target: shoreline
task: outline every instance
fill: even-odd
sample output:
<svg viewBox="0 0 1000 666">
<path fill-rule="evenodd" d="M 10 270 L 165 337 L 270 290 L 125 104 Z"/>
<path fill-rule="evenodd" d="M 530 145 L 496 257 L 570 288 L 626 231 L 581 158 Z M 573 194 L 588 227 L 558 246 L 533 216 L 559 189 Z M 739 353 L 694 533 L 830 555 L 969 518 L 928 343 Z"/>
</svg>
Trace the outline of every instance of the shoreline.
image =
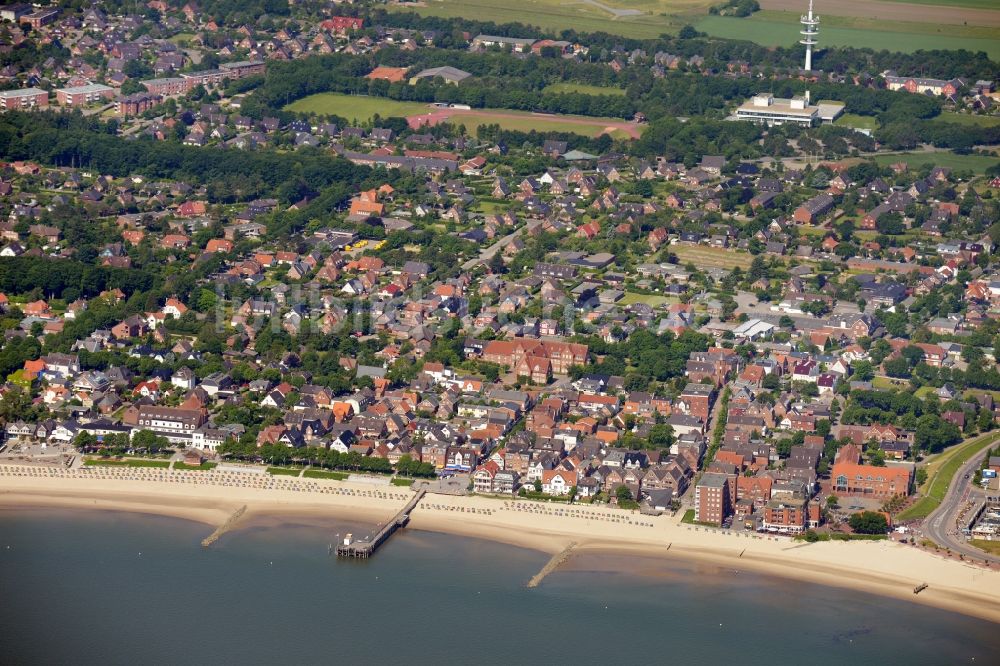
<svg viewBox="0 0 1000 666">
<path fill-rule="evenodd" d="M 573 545 L 573 554 L 652 557 L 715 565 L 722 571 L 750 572 L 896 598 L 1000 623 L 1000 572 L 937 556 L 914 547 L 888 541 L 802 543 L 779 537 L 726 534 L 680 523 L 680 516 L 647 516 L 621 510 L 466 496 L 427 495 L 411 514 L 410 529 L 489 540 L 556 555 Z M 183 482 L 114 478 L 114 473 L 97 476 L 66 474 L 5 476 L 0 467 L 0 509 L 41 508 L 122 511 L 179 518 L 207 525 L 206 537 L 243 506 L 248 507 L 233 532 L 279 517 L 320 525 L 322 520 L 357 522 L 372 526 L 393 516 L 411 495 L 410 490 L 364 484 L 321 480 L 281 480 L 268 489 L 210 483 L 205 472 L 181 472 Z M 917 596 L 912 590 L 925 582 L 929 586 Z"/>
</svg>

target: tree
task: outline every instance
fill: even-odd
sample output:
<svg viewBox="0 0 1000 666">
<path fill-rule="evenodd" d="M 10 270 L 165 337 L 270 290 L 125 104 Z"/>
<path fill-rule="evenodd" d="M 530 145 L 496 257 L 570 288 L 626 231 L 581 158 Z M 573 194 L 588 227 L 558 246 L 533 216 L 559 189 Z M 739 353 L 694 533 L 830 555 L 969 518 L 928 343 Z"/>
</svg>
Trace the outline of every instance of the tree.
<svg viewBox="0 0 1000 666">
<path fill-rule="evenodd" d="M 882 513 L 871 511 L 864 511 L 854 514 L 849 518 L 848 523 L 853 531 L 860 534 L 885 534 L 888 530 L 888 522 L 886 518 Z"/>
<path fill-rule="evenodd" d="M 673 428 L 668 424 L 657 424 L 650 427 L 649 438 L 649 444 L 655 447 L 662 448 L 669 448 L 674 442 L 674 435 Z"/>
<path fill-rule="evenodd" d="M 832 508 L 838 506 L 839 502 L 839 498 L 835 495 L 831 495 L 827 497 L 826 502 L 828 508 Z"/>
<path fill-rule="evenodd" d="M 780 388 L 781 382 L 776 372 L 766 373 L 762 381 L 762 387 L 769 390 L 776 390 Z"/>
<path fill-rule="evenodd" d="M 619 486 L 616 490 L 616 497 L 618 501 L 619 505 L 631 502 L 634 500 L 631 490 L 624 484 Z"/>
<path fill-rule="evenodd" d="M 866 360 L 857 360 L 852 365 L 852 369 L 854 373 L 854 378 L 858 381 L 870 381 L 874 378 L 875 374 L 874 368 L 871 362 Z"/>
</svg>

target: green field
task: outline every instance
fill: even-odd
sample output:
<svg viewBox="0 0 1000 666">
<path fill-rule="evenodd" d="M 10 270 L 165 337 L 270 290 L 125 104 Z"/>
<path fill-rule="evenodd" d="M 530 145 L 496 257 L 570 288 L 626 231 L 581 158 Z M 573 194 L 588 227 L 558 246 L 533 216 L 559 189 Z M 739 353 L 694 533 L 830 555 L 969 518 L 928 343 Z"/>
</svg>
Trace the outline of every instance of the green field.
<svg viewBox="0 0 1000 666">
<path fill-rule="evenodd" d="M 928 517 L 938 507 L 945 497 L 953 478 L 961 466 L 989 442 L 995 441 L 997 433 L 991 433 L 949 448 L 927 464 L 928 481 L 919 489 L 923 496 L 915 503 L 897 516 L 898 522 Z"/>
<path fill-rule="evenodd" d="M 528 132 L 532 131 L 571 132 L 587 136 L 598 136 L 610 126 L 623 123 L 623 119 L 551 114 L 538 114 L 525 111 L 490 109 L 475 109 L 470 111 L 454 111 L 448 122 L 455 124 L 462 124 L 471 129 L 481 125 L 496 124 L 506 130 Z M 284 108 L 289 111 L 321 115 L 336 115 L 350 120 L 363 122 L 370 120 L 376 112 L 383 117 L 404 117 L 430 113 L 435 110 L 427 104 L 411 102 L 400 102 L 383 98 L 351 95 L 336 93 L 319 93 L 296 101 Z M 611 135 L 617 139 L 626 133 L 616 129 Z M 637 126 L 640 131 L 646 126 Z"/>
<path fill-rule="evenodd" d="M 405 478 L 397 478 L 399 477 L 391 479 L 391 484 L 394 486 L 405 487 L 409 487 L 413 485 L 414 480 Z"/>
<path fill-rule="evenodd" d="M 990 127 L 1000 125 L 1000 116 L 991 116 L 964 114 L 951 112 L 944 112 L 940 115 L 939 120 L 967 126 Z"/>
<path fill-rule="evenodd" d="M 610 12 L 582 2 L 570 3 L 560 0 L 507 0 L 500 2 L 489 0 L 427 0 L 424 7 L 389 6 L 390 11 L 414 11 L 422 15 L 449 18 L 461 18 L 502 23 L 516 22 L 533 25 L 556 33 L 568 29 L 584 32 L 604 32 L 637 39 L 654 39 L 665 33 L 674 34 L 681 25 L 691 21 L 677 15 L 684 14 L 704 15 L 711 1 L 704 0 L 602 0 L 602 4 L 613 7 L 643 11 L 643 15 L 613 17 Z"/>
<path fill-rule="evenodd" d="M 869 116 L 863 116 L 855 114 L 843 114 L 835 120 L 833 124 L 839 126 L 844 126 L 859 129 L 864 129 L 873 131 L 877 129 L 879 124 L 876 118 Z"/>
<path fill-rule="evenodd" d="M 931 152 L 927 153 L 913 153 L 878 155 L 874 157 L 875 162 L 883 166 L 899 162 L 906 162 L 912 169 L 924 164 L 946 167 L 956 170 L 970 170 L 978 174 L 984 173 L 987 168 L 1000 163 L 1000 157 L 987 157 L 979 155 L 959 155 L 949 152 Z"/>
<path fill-rule="evenodd" d="M 541 132 L 570 132 L 587 136 L 595 137 L 603 133 L 613 123 L 622 123 L 622 119 L 576 116 L 548 115 L 540 115 L 524 112 L 505 110 L 478 109 L 464 112 L 449 119 L 452 124 L 462 124 L 469 128 L 474 128 L 481 125 L 498 124 L 503 130 L 526 132 L 534 131 Z M 627 138 L 626 134 L 620 130 L 615 130 L 610 133 L 613 138 Z M 640 131 L 646 126 L 639 126 Z"/>
<path fill-rule="evenodd" d="M 627 92 L 620 88 L 597 86 L 567 82 L 560 82 L 551 84 L 545 87 L 542 92 L 549 93 L 578 93 L 597 96 L 602 95 L 624 96 Z"/>
<path fill-rule="evenodd" d="M 377 97 L 359 96 L 334 93 L 320 93 L 295 101 L 284 108 L 288 111 L 319 115 L 334 115 L 342 117 L 350 121 L 367 122 L 376 114 L 382 117 L 404 117 L 430 112 L 429 104 L 418 102 L 403 102 Z"/>
<path fill-rule="evenodd" d="M 936 37 L 956 37 L 989 40 L 1000 38 L 1000 28 L 985 26 L 960 24 L 956 18 L 954 23 L 946 25 L 929 21 L 886 21 L 859 16 L 834 15 L 824 14 L 822 23 L 821 34 L 830 28 L 864 31 L 905 33 L 911 35 L 922 35 Z M 753 20 L 758 21 L 784 23 L 798 28 L 801 13 L 788 11 L 765 11 L 754 13 Z M 920 13 L 915 8 L 914 13 Z"/>
<path fill-rule="evenodd" d="M 854 26 L 837 27 L 828 25 L 828 21 L 839 17 L 824 16 L 824 26 L 822 30 L 822 44 L 834 46 L 849 46 L 903 52 L 938 49 L 964 49 L 972 51 L 985 51 L 992 59 L 1000 59 L 1000 39 L 984 35 L 1000 35 L 996 29 L 982 29 L 983 36 L 960 36 L 956 33 L 969 31 L 965 26 L 935 26 L 931 24 L 911 23 L 893 25 L 894 30 L 868 28 L 861 24 Z M 765 17 L 758 16 L 764 12 L 747 19 L 716 16 L 707 16 L 695 24 L 696 29 L 716 37 L 751 41 L 766 46 L 791 46 L 799 39 L 798 15 L 787 12 L 767 12 Z M 938 29 L 942 32 L 929 32 Z"/>
<path fill-rule="evenodd" d="M 906 4 L 922 4 L 931 5 L 985 9 L 997 9 L 997 5 L 995 0 L 886 0 L 892 2 L 896 2 Z"/>
<path fill-rule="evenodd" d="M 130 467 L 159 468 L 169 468 L 170 462 L 165 460 L 126 459 L 86 458 L 84 462 L 85 466 L 107 466 Z"/>
<path fill-rule="evenodd" d="M 347 479 L 349 475 L 347 473 L 339 472 L 334 472 L 309 469 L 304 472 L 304 477 L 309 478 L 328 479 L 341 481 Z"/>
</svg>

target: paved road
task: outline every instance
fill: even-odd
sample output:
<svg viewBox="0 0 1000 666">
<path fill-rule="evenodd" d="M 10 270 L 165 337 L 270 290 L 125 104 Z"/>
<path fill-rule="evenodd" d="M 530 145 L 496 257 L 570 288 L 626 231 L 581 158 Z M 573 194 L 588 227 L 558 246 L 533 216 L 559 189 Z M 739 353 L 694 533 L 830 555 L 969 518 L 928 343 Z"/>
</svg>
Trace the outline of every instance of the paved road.
<svg viewBox="0 0 1000 666">
<path fill-rule="evenodd" d="M 522 227 L 501 238 L 493 244 L 481 251 L 479 256 L 468 261 L 462 265 L 462 270 L 467 271 L 471 270 L 478 265 L 487 263 L 503 247 L 515 238 L 520 235 L 524 227 Z"/>
<path fill-rule="evenodd" d="M 925 535 L 940 546 L 949 548 L 953 551 L 981 560 L 988 560 L 995 563 L 1000 563 L 1000 556 L 991 555 L 969 545 L 956 528 L 956 521 L 971 488 L 971 476 L 982 460 L 982 456 L 995 444 L 995 437 L 988 442 L 960 468 L 952 480 L 945 498 L 939 507 L 926 518 L 923 524 L 923 531 Z"/>
</svg>

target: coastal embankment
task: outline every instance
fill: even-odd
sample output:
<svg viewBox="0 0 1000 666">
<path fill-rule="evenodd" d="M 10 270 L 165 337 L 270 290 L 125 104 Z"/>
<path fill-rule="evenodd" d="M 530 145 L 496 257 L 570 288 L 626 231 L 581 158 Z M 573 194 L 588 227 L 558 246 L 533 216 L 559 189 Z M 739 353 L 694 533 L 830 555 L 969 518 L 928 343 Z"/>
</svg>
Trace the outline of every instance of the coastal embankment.
<svg viewBox="0 0 1000 666">
<path fill-rule="evenodd" d="M 675 516 L 650 516 L 612 508 L 478 497 L 428 495 L 410 515 L 410 528 L 492 540 L 558 555 L 573 544 L 573 553 L 606 553 L 609 561 L 619 554 L 683 559 L 715 565 L 736 575 L 753 572 L 889 596 L 954 611 L 1000 623 L 1000 571 L 939 557 L 920 549 L 890 541 L 797 543 L 784 538 L 744 533 L 730 533 L 684 524 Z M 102 469 L 73 470 L 0 466 L 0 508 L 40 506 L 132 511 L 186 518 L 214 526 L 224 524 L 242 505 L 247 507 L 240 520 L 262 516 L 288 516 L 320 526 L 331 519 L 364 521 L 373 525 L 391 518 L 412 496 L 409 491 L 360 483 L 209 471 Z M 915 596 L 912 590 L 925 582 L 928 587 Z"/>
</svg>

